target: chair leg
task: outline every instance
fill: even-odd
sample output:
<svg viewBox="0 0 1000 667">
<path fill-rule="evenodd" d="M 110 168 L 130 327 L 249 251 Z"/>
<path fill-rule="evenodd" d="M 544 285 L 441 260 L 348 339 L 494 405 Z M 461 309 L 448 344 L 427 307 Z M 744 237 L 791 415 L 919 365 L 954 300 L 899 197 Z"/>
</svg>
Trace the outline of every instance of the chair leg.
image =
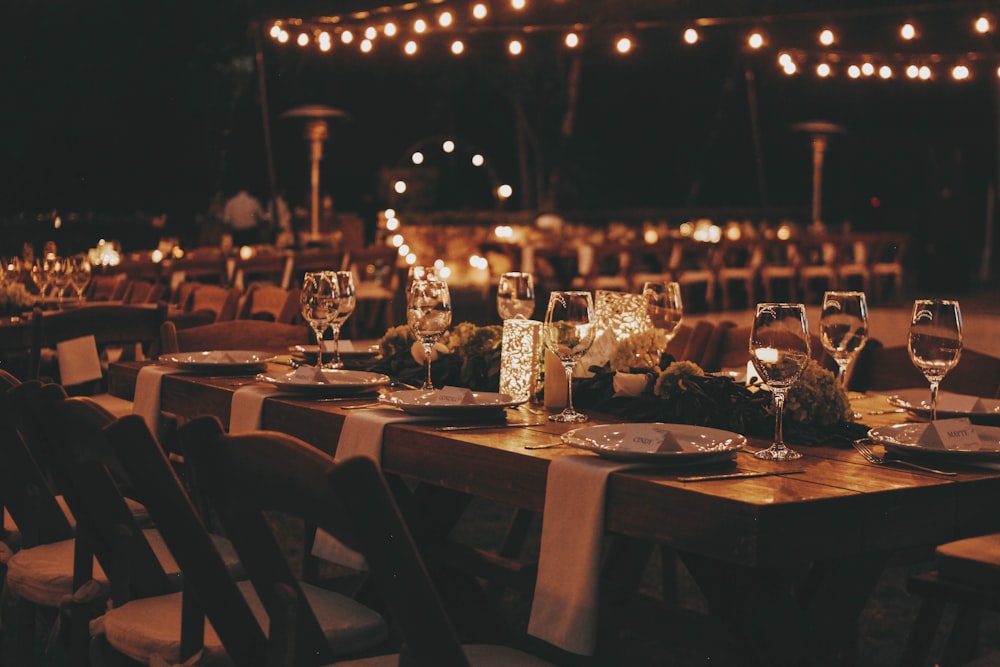
<svg viewBox="0 0 1000 667">
<path fill-rule="evenodd" d="M 942 599 L 930 598 L 925 598 L 919 610 L 899 664 L 903 667 L 919 667 L 925 664 L 932 645 L 934 635 L 941 621 L 945 607 L 945 603 Z"/>
</svg>

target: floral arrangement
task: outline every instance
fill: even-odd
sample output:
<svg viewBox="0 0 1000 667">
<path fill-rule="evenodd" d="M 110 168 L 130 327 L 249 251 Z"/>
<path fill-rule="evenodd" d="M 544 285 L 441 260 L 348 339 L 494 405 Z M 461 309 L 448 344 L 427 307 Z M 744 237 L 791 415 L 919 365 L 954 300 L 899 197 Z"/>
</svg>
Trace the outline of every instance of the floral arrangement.
<svg viewBox="0 0 1000 667">
<path fill-rule="evenodd" d="M 0 286 L 0 312 L 8 314 L 19 314 L 25 309 L 33 305 L 35 301 L 35 296 L 30 293 L 22 283 L 16 282 Z"/>
<path fill-rule="evenodd" d="M 454 326 L 434 344 L 431 351 L 432 377 L 436 386 L 450 385 L 459 386 L 481 391 L 497 391 L 499 387 L 499 376 L 502 335 L 502 326 L 478 326 L 468 322 L 463 322 Z M 372 370 L 385 373 L 404 382 L 418 385 L 422 383 L 426 373 L 424 349 L 406 325 L 400 325 L 389 329 L 380 342 L 381 355 L 375 360 Z"/>
</svg>

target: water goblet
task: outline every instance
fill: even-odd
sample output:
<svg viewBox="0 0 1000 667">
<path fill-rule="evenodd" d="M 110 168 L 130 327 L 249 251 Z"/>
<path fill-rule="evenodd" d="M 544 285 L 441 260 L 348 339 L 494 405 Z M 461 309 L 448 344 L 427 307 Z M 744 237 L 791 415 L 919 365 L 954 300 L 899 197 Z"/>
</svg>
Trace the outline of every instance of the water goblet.
<svg viewBox="0 0 1000 667">
<path fill-rule="evenodd" d="M 912 362 L 924 375 L 930 385 L 931 399 L 931 421 L 936 419 L 938 390 L 940 383 L 945 376 L 959 361 L 963 346 L 962 318 L 959 303 L 953 300 L 918 299 L 914 301 L 908 336 L 908 351 Z"/>
<path fill-rule="evenodd" d="M 516 318 L 529 319 L 533 313 L 535 306 L 535 293 L 532 274 L 525 272 L 508 272 L 501 275 L 498 283 L 497 294 L 497 308 L 499 316 L 503 320 Z"/>
<path fill-rule="evenodd" d="M 749 349 L 752 362 L 758 374 L 768 386 L 772 393 L 775 416 L 775 436 L 771 446 L 754 454 L 756 458 L 775 461 L 797 459 L 802 455 L 786 447 L 783 441 L 783 410 L 787 391 L 800 377 L 810 360 L 810 337 L 804 303 L 761 303 L 757 305 L 750 335 Z"/>
<path fill-rule="evenodd" d="M 424 352 L 426 368 L 426 378 L 420 389 L 427 391 L 434 390 L 431 375 L 431 356 L 434 343 L 445 333 L 451 324 L 452 316 L 451 300 L 448 285 L 443 281 L 432 278 L 428 279 L 414 278 L 407 295 L 407 323 L 411 331 L 421 344 Z"/>
<path fill-rule="evenodd" d="M 300 293 L 300 312 L 313 330 L 317 343 L 317 368 L 323 368 L 323 337 L 327 328 L 336 316 L 339 298 L 338 284 L 330 277 L 329 272 L 305 272 Z"/>
<path fill-rule="evenodd" d="M 593 344 L 596 333 L 596 325 L 592 294 L 586 291 L 557 291 L 551 292 L 543 327 L 543 340 L 545 345 L 559 360 L 565 368 L 567 384 L 567 404 L 562 413 L 548 417 L 552 421 L 566 423 L 578 423 L 587 421 L 588 417 L 574 409 L 572 397 L 572 376 L 575 365 Z"/>
<path fill-rule="evenodd" d="M 646 310 L 653 327 L 664 331 L 666 338 L 664 349 L 658 350 L 661 360 L 666 347 L 675 336 L 683 320 L 683 305 L 680 286 L 678 282 L 668 281 L 647 281 L 643 285 L 641 294 L 646 305 Z"/>
<path fill-rule="evenodd" d="M 340 356 L 339 347 L 342 326 L 354 311 L 356 304 L 356 290 L 353 271 L 347 270 L 341 271 L 329 271 L 330 278 L 337 283 L 339 294 L 338 304 L 335 316 L 330 322 L 333 338 L 333 358 L 324 365 L 325 368 L 343 368 L 344 363 Z"/>
<path fill-rule="evenodd" d="M 820 336 L 823 347 L 834 360 L 838 367 L 837 380 L 846 390 L 847 370 L 852 361 L 864 347 L 868 339 L 868 312 L 865 294 L 859 291 L 825 291 L 820 321 Z"/>
</svg>

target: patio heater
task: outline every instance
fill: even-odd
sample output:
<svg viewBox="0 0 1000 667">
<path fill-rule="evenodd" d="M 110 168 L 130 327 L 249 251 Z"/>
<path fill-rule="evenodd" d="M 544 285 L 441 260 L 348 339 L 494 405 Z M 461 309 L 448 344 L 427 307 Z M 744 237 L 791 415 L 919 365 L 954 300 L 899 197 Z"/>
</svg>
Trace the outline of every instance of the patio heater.
<svg viewBox="0 0 1000 667">
<path fill-rule="evenodd" d="M 306 105 L 293 108 L 281 114 L 281 118 L 305 119 L 305 131 L 304 136 L 310 146 L 310 190 L 311 194 L 310 207 L 310 224 L 311 239 L 319 239 L 320 181 L 320 166 L 323 156 L 323 146 L 329 135 L 328 120 L 334 118 L 349 119 L 349 115 L 342 110 L 322 105 Z"/>
<path fill-rule="evenodd" d="M 825 121 L 807 121 L 792 125 L 792 130 L 809 133 L 812 141 L 813 165 L 812 206 L 812 223 L 816 225 L 822 225 L 822 183 L 825 154 L 830 135 L 846 133 L 846 127 Z"/>
</svg>

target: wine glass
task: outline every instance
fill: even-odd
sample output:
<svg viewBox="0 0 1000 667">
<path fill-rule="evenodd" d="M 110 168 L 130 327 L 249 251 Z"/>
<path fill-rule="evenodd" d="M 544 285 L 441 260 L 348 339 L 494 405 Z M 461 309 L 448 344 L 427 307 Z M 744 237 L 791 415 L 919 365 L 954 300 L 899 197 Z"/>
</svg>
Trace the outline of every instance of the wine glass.
<svg viewBox="0 0 1000 667">
<path fill-rule="evenodd" d="M 868 312 L 865 294 L 859 291 L 825 291 L 823 299 L 823 305 L 820 320 L 820 335 L 822 344 L 827 353 L 834 359 L 838 367 L 837 379 L 841 386 L 846 388 L 847 370 L 851 362 L 864 347 L 868 339 Z"/>
<path fill-rule="evenodd" d="M 427 279 L 415 278 L 408 292 L 407 305 L 407 325 L 423 347 L 427 374 L 421 389 L 427 391 L 434 389 L 431 377 L 431 356 L 433 345 L 447 330 L 451 324 L 452 312 L 449 288 L 445 282 L 434 278 Z"/>
<path fill-rule="evenodd" d="M 516 318 L 529 319 L 533 313 L 535 305 L 535 293 L 532 274 L 525 272 L 508 272 L 501 275 L 497 290 L 497 307 L 500 318 L 504 320 Z"/>
<path fill-rule="evenodd" d="M 38 289 L 40 297 L 45 298 L 51 283 L 51 260 L 47 259 L 37 258 L 33 263 L 30 270 L 31 279 Z"/>
<path fill-rule="evenodd" d="M 337 283 L 339 294 L 337 310 L 334 319 L 329 323 L 332 330 L 334 345 L 333 358 L 323 366 L 326 368 L 343 368 L 344 364 L 339 353 L 339 343 L 342 326 L 353 312 L 356 305 L 356 290 L 353 271 L 347 270 L 341 271 L 329 271 L 330 278 Z"/>
<path fill-rule="evenodd" d="M 553 421 L 567 423 L 577 423 L 587 421 L 588 417 L 574 409 L 572 398 L 572 375 L 575 365 L 593 344 L 596 332 L 593 299 L 591 293 L 586 291 L 556 291 L 551 293 L 545 317 L 543 331 L 543 341 L 546 346 L 561 362 L 565 368 L 567 381 L 567 404 L 562 413 L 548 417 Z"/>
<path fill-rule="evenodd" d="M 810 360 L 810 336 L 804 303 L 759 303 L 757 307 L 750 334 L 749 349 L 752 362 L 758 374 L 772 391 L 775 414 L 775 436 L 771 447 L 754 453 L 755 458 L 767 460 L 788 460 L 800 458 L 801 454 L 786 447 L 783 441 L 782 428 L 783 414 L 786 392 L 800 377 Z"/>
<path fill-rule="evenodd" d="M 666 341 L 664 349 L 658 350 L 660 358 L 680 327 L 683 319 L 683 305 L 680 286 L 678 282 L 666 281 L 647 281 L 643 285 L 641 294 L 646 305 L 647 312 L 653 327 L 665 331 Z"/>
<path fill-rule="evenodd" d="M 914 303 L 908 337 L 908 348 L 911 361 L 924 375 L 930 384 L 931 398 L 931 420 L 935 420 L 938 390 L 940 382 L 951 369 L 958 363 L 963 345 L 962 319 L 959 302 L 952 300 L 917 299 Z"/>
<path fill-rule="evenodd" d="M 336 316 L 339 298 L 338 284 L 331 277 L 329 272 L 318 271 L 305 273 L 300 294 L 300 312 L 313 330 L 317 343 L 317 368 L 323 368 L 323 336 L 325 331 Z"/>
<path fill-rule="evenodd" d="M 66 289 L 70 286 L 71 281 L 70 264 L 68 258 L 61 257 L 57 257 L 52 260 L 49 272 L 49 278 L 59 304 L 62 304 Z"/>
<path fill-rule="evenodd" d="M 74 256 L 70 261 L 70 281 L 76 293 L 78 301 L 82 303 L 84 300 L 84 292 L 92 277 L 92 268 L 89 259 L 85 254 Z"/>
</svg>

